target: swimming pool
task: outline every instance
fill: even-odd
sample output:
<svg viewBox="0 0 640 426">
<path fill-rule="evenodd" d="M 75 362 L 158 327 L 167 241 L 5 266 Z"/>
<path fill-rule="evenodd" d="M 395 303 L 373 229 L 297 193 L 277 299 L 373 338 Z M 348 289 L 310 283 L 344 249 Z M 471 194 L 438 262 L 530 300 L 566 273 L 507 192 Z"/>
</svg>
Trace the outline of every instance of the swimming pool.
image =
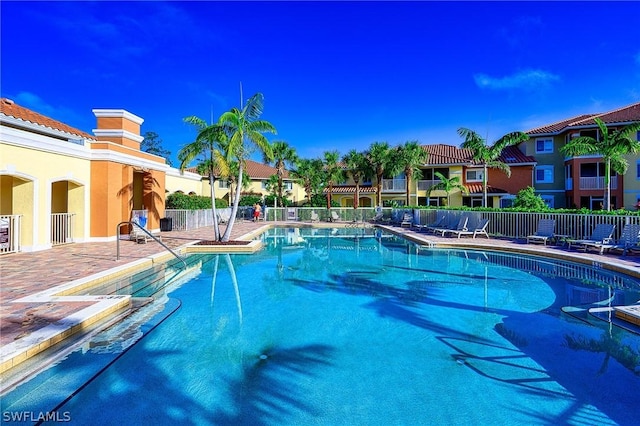
<svg viewBox="0 0 640 426">
<path fill-rule="evenodd" d="M 164 303 L 139 312 L 138 325 L 104 333 L 37 378 L 3 398 L 3 412 L 55 410 L 77 424 L 102 423 L 270 424 L 634 424 L 640 413 L 637 397 L 640 386 L 640 336 L 589 314 L 588 307 L 636 303 L 640 298 L 640 284 L 634 279 L 597 269 L 536 258 L 478 251 L 428 249 L 373 229 L 275 229 L 262 236 L 266 248 L 255 255 L 191 255 L 191 277 L 174 279 L 166 289 L 153 288 Z M 62 405 L 58 404 L 78 387 L 78 376 L 89 377 L 108 365 L 103 372 Z M 42 391 L 58 388 L 57 396 Z"/>
</svg>

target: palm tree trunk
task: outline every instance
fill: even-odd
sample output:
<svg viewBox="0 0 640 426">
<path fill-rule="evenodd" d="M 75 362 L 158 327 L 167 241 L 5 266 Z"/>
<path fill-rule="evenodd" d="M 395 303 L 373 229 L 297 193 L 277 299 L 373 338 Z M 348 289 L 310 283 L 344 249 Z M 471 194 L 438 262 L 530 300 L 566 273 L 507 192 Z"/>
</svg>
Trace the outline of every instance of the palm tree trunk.
<svg viewBox="0 0 640 426">
<path fill-rule="evenodd" d="M 604 178 L 605 184 L 605 200 L 604 207 L 606 211 L 610 211 L 611 207 L 611 198 L 610 175 L 610 161 L 608 158 L 605 163 L 605 174 Z"/>
<path fill-rule="evenodd" d="M 224 234 L 222 238 L 223 242 L 229 241 L 232 229 L 236 218 L 240 196 L 240 192 L 238 189 L 235 194 L 234 199 L 231 216 L 228 223 Z M 242 188 L 243 167 L 244 169 L 243 161 L 239 161 L 239 170 L 238 175 L 237 188 Z"/>
<path fill-rule="evenodd" d="M 406 206 L 409 206 L 410 204 L 410 191 L 412 177 L 411 179 L 411 173 L 406 173 L 405 171 L 406 179 Z"/>
<path fill-rule="evenodd" d="M 487 174 L 487 165 L 485 162 L 483 169 L 483 207 L 487 207 L 487 197 L 488 199 L 487 192 L 488 177 Z"/>
<path fill-rule="evenodd" d="M 212 204 L 213 225 L 214 229 L 214 241 L 218 241 L 220 237 L 219 224 L 218 226 L 217 212 L 215 200 L 215 187 L 214 189 L 215 179 L 214 174 L 212 170 L 209 170 L 209 174 L 210 192 Z"/>
<path fill-rule="evenodd" d="M 376 175 L 377 180 L 377 184 L 376 182 L 377 188 L 377 206 L 382 207 L 382 183 L 383 175 L 381 174 Z"/>
</svg>

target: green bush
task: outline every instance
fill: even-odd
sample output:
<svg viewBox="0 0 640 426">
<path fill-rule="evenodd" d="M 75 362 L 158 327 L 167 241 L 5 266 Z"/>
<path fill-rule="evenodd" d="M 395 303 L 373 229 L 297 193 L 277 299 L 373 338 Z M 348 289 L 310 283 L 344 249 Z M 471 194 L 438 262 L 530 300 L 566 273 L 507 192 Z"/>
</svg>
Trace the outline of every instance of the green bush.
<svg viewBox="0 0 640 426">
<path fill-rule="evenodd" d="M 535 194 L 535 190 L 530 185 L 518 192 L 514 201 L 513 208 L 521 208 L 534 210 L 541 211 L 548 210 L 548 207 L 544 201 L 540 196 Z"/>
<path fill-rule="evenodd" d="M 206 209 L 211 209 L 211 198 L 202 196 L 190 195 L 182 193 L 174 193 L 168 195 L 166 198 L 165 208 L 168 209 L 201 210 Z M 216 208 L 225 208 L 229 206 L 226 201 L 221 199 L 216 199 Z"/>
</svg>

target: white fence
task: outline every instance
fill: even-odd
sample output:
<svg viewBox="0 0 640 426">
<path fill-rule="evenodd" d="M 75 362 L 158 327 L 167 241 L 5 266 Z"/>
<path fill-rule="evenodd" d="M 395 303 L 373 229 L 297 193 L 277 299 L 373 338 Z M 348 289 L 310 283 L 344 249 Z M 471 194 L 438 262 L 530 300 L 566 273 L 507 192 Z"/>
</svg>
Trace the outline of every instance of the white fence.
<svg viewBox="0 0 640 426">
<path fill-rule="evenodd" d="M 73 242 L 74 236 L 74 223 L 75 213 L 56 213 L 51 215 L 51 244 L 54 246 Z"/>
<path fill-rule="evenodd" d="M 4 215 L 0 217 L 0 254 L 14 253 L 21 251 L 20 239 L 21 241 L 21 215 Z"/>
<path fill-rule="evenodd" d="M 555 234 L 566 235 L 572 238 L 581 239 L 590 235 L 596 225 L 600 223 L 609 223 L 615 225 L 614 239 L 618 239 L 625 224 L 640 224 L 640 216 L 634 215 L 577 214 L 561 213 L 533 213 L 497 211 L 493 212 L 481 211 L 470 211 L 434 209 L 427 210 L 413 210 L 414 223 L 426 224 L 433 223 L 439 215 L 445 213 L 454 215 L 469 214 L 478 219 L 484 218 L 489 219 L 488 233 L 495 236 L 513 239 L 523 238 L 536 232 L 539 219 L 555 219 L 556 223 Z M 398 209 L 394 211 L 394 217 L 401 216 L 405 210 Z"/>
</svg>

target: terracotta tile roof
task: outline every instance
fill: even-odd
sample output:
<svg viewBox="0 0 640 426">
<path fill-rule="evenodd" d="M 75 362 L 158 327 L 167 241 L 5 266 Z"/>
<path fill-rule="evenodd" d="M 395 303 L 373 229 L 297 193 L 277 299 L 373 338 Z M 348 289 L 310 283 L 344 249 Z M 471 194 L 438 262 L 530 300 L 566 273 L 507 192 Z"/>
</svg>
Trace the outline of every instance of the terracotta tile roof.
<svg viewBox="0 0 640 426">
<path fill-rule="evenodd" d="M 456 146 L 441 144 L 424 145 L 423 149 L 428 152 L 427 165 L 431 166 L 444 165 L 452 165 L 457 164 L 461 165 L 478 164 L 472 160 L 472 151 L 468 149 L 464 149 Z M 515 146 L 509 146 L 503 150 L 500 160 L 507 164 L 535 163 L 535 158 L 528 156 L 523 153 Z"/>
<path fill-rule="evenodd" d="M 355 194 L 356 189 L 355 185 L 341 185 L 337 186 L 333 186 L 332 194 Z M 377 191 L 376 187 L 370 186 L 360 186 L 360 193 L 363 194 L 372 193 L 376 193 Z M 328 193 L 328 187 L 325 187 L 323 191 L 324 193 Z"/>
<path fill-rule="evenodd" d="M 423 149 L 428 153 L 427 163 L 430 165 L 459 164 L 466 164 L 472 161 L 472 154 L 471 150 L 460 148 L 452 145 L 438 144 L 432 145 L 423 145 Z"/>
<path fill-rule="evenodd" d="M 26 122 L 75 135 L 87 139 L 96 140 L 95 136 L 55 120 L 16 104 L 12 100 L 5 98 L 0 98 L 0 113 L 6 116 L 14 118 Z"/>
<path fill-rule="evenodd" d="M 469 192 L 470 195 L 474 195 L 483 194 L 483 189 L 481 183 L 467 183 L 465 186 Z M 508 194 L 508 191 L 500 188 L 492 187 L 491 185 L 487 185 L 487 194 Z"/>
<path fill-rule="evenodd" d="M 248 175 L 253 179 L 267 179 L 271 176 L 278 173 L 277 172 L 276 168 L 268 165 L 249 160 L 246 160 L 246 170 Z M 286 169 L 284 172 L 283 178 L 288 179 L 289 177 L 289 173 Z"/>
<path fill-rule="evenodd" d="M 605 124 L 626 123 L 640 121 L 640 102 L 628 106 L 622 107 L 612 111 L 602 113 L 586 114 L 563 120 L 558 122 L 532 129 L 525 133 L 532 135 L 557 134 L 574 127 L 579 127 L 596 126 L 594 118 L 599 117 Z"/>
<path fill-rule="evenodd" d="M 276 168 L 265 164 L 260 163 L 250 160 L 246 160 L 246 171 L 249 177 L 253 179 L 267 179 L 271 176 L 277 174 Z M 198 173 L 197 167 L 190 167 L 184 170 L 194 173 Z M 285 170 L 283 177 L 286 179 L 290 179 L 289 172 Z M 204 173 L 203 176 L 207 176 L 207 173 Z M 217 175 L 220 172 L 216 171 Z"/>
<path fill-rule="evenodd" d="M 499 159 L 503 162 L 510 165 L 513 164 L 536 163 L 535 157 L 525 155 L 518 147 L 514 146 L 508 146 L 503 150 Z"/>
</svg>

